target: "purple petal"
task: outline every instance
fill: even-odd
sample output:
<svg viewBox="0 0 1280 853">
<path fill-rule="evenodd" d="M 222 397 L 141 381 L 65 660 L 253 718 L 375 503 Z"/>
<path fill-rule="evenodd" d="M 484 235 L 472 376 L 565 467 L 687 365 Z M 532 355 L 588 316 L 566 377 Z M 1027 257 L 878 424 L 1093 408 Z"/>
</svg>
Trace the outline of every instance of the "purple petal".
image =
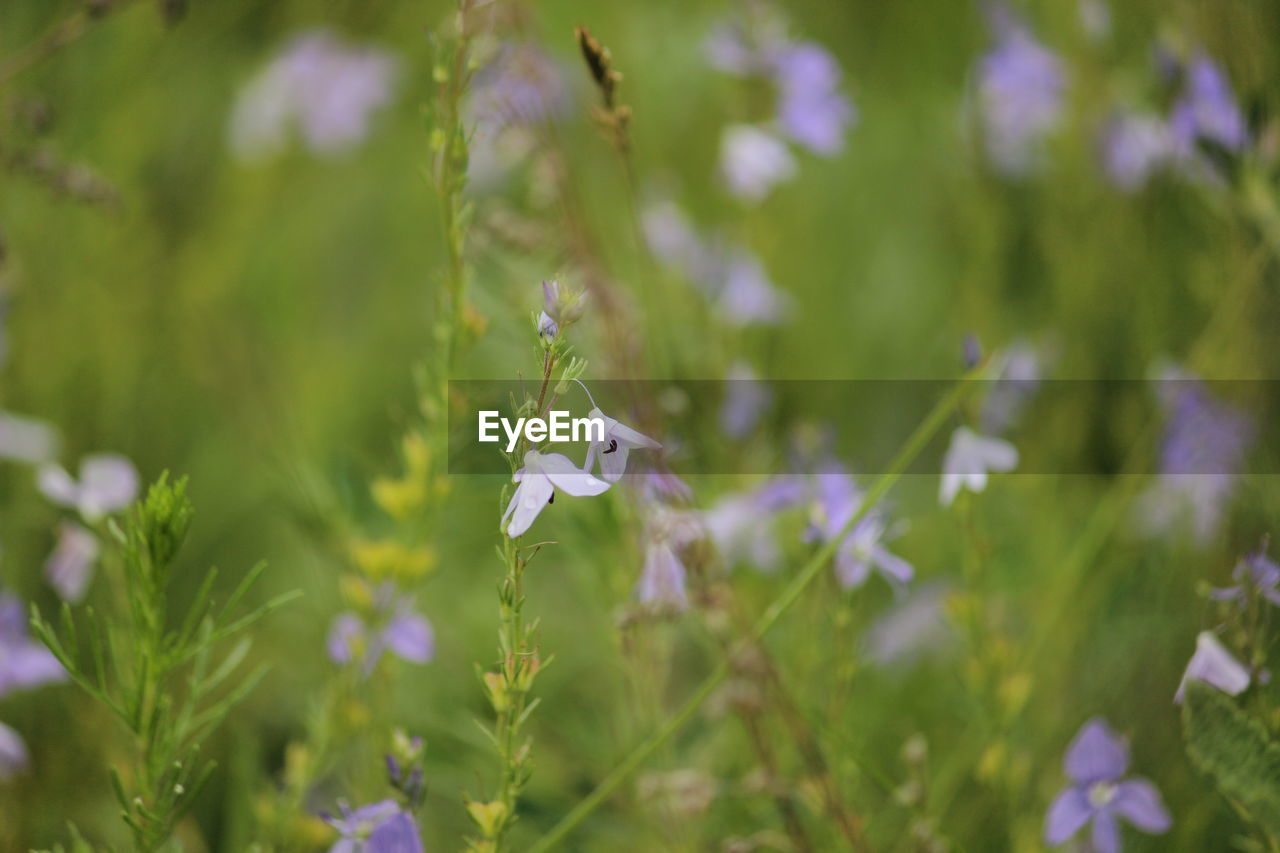
<svg viewBox="0 0 1280 853">
<path fill-rule="evenodd" d="M 87 519 L 92 520 L 124 508 L 134 501 L 138 493 L 139 485 L 138 473 L 132 462 L 117 454 L 99 454 L 85 457 L 80 468 L 80 510 Z"/>
<path fill-rule="evenodd" d="M 365 853 L 422 853 L 423 848 L 419 834 L 412 816 L 400 810 L 398 813 L 381 823 L 370 835 L 365 846 Z"/>
<path fill-rule="evenodd" d="M 75 507 L 79 498 L 79 488 L 75 481 L 65 469 L 55 464 L 49 464 L 41 467 L 37 473 L 37 488 L 47 499 L 56 504 L 67 507 Z"/>
<path fill-rule="evenodd" d="M 434 657 L 434 634 L 430 623 L 423 617 L 406 608 L 398 611 L 383 630 L 383 640 L 389 649 L 404 660 L 416 663 L 426 663 Z"/>
<path fill-rule="evenodd" d="M 1137 828 L 1149 833 L 1164 833 L 1171 827 L 1172 821 L 1156 787 L 1146 779 L 1133 779 L 1120 783 L 1111 804 L 1112 810 L 1124 817 Z"/>
<path fill-rule="evenodd" d="M 28 764 L 29 760 L 28 752 L 22 739 L 15 730 L 0 722 L 0 781 L 7 779 Z"/>
<path fill-rule="evenodd" d="M 1181 704 L 1187 680 L 1192 679 L 1204 682 L 1229 695 L 1237 695 L 1247 688 L 1251 681 L 1250 673 L 1222 644 L 1214 633 L 1205 630 L 1198 635 L 1196 649 L 1184 673 L 1183 679 L 1175 695 L 1175 703 Z"/>
<path fill-rule="evenodd" d="M 45 576 L 62 599 L 74 604 L 83 599 L 93 575 L 93 569 L 100 551 L 100 543 L 94 534 L 82 526 L 73 522 L 65 522 L 60 526 L 58 542 L 45 564 Z"/>
<path fill-rule="evenodd" d="M 649 545 L 642 574 L 637 587 L 637 598 L 643 603 L 669 606 L 677 610 L 685 610 L 689 606 L 685 587 L 686 575 L 685 568 L 672 548 L 665 542 L 656 542 Z"/>
<path fill-rule="evenodd" d="M 345 665 L 351 662 L 355 656 L 355 644 L 363 639 L 365 632 L 365 624 L 357 614 L 350 612 L 344 612 L 335 617 L 328 635 L 327 644 L 327 649 L 330 659 L 336 664 Z"/>
<path fill-rule="evenodd" d="M 1062 791 L 1052 803 L 1046 817 L 1044 839 L 1047 844 L 1054 845 L 1061 844 L 1077 832 L 1087 823 L 1093 812 L 1088 802 L 1086 794 L 1079 788 L 1071 787 Z"/>
<path fill-rule="evenodd" d="M 1094 718 L 1085 724 L 1071 744 L 1066 755 L 1064 765 L 1067 776 L 1075 782 L 1086 786 L 1099 781 L 1115 780 L 1123 775 L 1128 766 L 1128 750 L 1126 742 L 1119 736 L 1100 718 Z"/>
<path fill-rule="evenodd" d="M 1095 853 L 1120 853 L 1121 844 L 1118 825 L 1113 816 L 1104 810 L 1095 814 L 1093 821 L 1092 840 Z"/>
</svg>

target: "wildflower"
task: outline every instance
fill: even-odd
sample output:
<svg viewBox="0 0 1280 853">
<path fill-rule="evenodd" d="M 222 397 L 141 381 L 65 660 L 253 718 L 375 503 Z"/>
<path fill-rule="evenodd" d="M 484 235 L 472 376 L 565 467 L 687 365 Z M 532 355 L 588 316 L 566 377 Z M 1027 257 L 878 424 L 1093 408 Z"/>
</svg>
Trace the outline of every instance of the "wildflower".
<svg viewBox="0 0 1280 853">
<path fill-rule="evenodd" d="M 631 449 L 661 449 L 661 444 L 612 418 L 606 415 L 597 407 L 589 411 L 588 418 L 601 420 L 605 424 L 602 438 L 590 441 L 583 469 L 591 472 L 598 456 L 600 466 L 600 474 L 602 479 L 609 483 L 616 483 L 625 473 L 628 456 Z"/>
<path fill-rule="evenodd" d="M 946 620 L 945 603 L 950 590 L 945 583 L 935 582 L 918 586 L 906 595 L 870 626 L 866 636 L 867 656 L 877 665 L 887 667 L 907 662 L 935 650 L 945 648 L 953 634 Z"/>
<path fill-rule="evenodd" d="M 835 466 L 829 466 L 818 474 L 818 499 L 812 510 L 809 538 L 827 542 L 841 538 L 833 562 L 840 585 L 847 589 L 857 588 L 865 583 L 873 569 L 896 589 L 903 589 L 914 575 L 913 567 L 903 559 L 891 553 L 882 543 L 887 531 L 886 521 L 879 510 L 873 509 L 866 514 L 849 530 L 845 529 L 862 506 L 864 496 L 852 476 Z"/>
<path fill-rule="evenodd" d="M 335 617 L 328 636 L 327 649 L 331 660 L 340 665 L 346 665 L 358 659 L 365 674 L 371 674 L 387 649 L 405 661 L 421 664 L 429 662 L 434 656 L 434 633 L 430 622 L 414 610 L 412 600 L 406 596 L 397 596 L 393 584 L 383 584 L 375 595 L 372 619 L 368 621 L 353 611 L 344 612 Z"/>
<path fill-rule="evenodd" d="M 57 437 L 53 429 L 43 422 L 33 419 L 9 413 L 0 412 L 0 460 L 5 459 L 30 464 L 42 464 L 52 459 L 56 451 Z"/>
<path fill-rule="evenodd" d="M 1174 699 L 1175 703 L 1180 704 L 1183 700 L 1187 681 L 1192 679 L 1206 683 L 1223 692 L 1233 696 L 1240 694 L 1250 685 L 1252 679 L 1249 670 L 1228 651 L 1213 632 L 1203 630 L 1197 637 L 1196 650 L 1188 664 Z"/>
<path fill-rule="evenodd" d="M 1057 126 L 1061 118 L 1066 84 L 1063 66 L 1059 57 L 1036 40 L 1027 28 L 1000 8 L 993 23 L 998 43 L 981 61 L 978 71 L 978 94 L 987 149 L 994 166 L 1002 173 L 1014 176 L 1027 174 L 1035 167 L 1040 145 L 1045 136 Z"/>
<path fill-rule="evenodd" d="M 1103 148 L 1104 167 L 1108 178 L 1122 191 L 1131 192 L 1141 189 L 1148 181 L 1174 154 L 1174 141 L 1165 122 L 1158 117 L 1144 113 L 1122 113 L 1112 119 L 1104 131 Z"/>
<path fill-rule="evenodd" d="M 943 471 L 940 489 L 940 503 L 948 507 L 962 488 L 978 493 L 985 489 L 989 471 L 1008 472 L 1017 466 L 1018 452 L 1012 444 L 1001 439 L 983 436 L 963 426 L 956 428 L 943 462 Z"/>
<path fill-rule="evenodd" d="M 539 317 L 539 333 L 554 337 L 558 335 L 561 327 L 567 327 L 580 319 L 585 310 L 586 292 L 573 292 L 566 288 L 562 288 L 557 280 L 542 282 L 543 298 L 543 310 Z"/>
<path fill-rule="evenodd" d="M 1233 571 L 1233 578 L 1236 582 L 1233 586 L 1211 590 L 1210 595 L 1214 600 L 1236 602 L 1243 610 L 1247 605 L 1249 591 L 1255 591 L 1273 605 L 1280 607 L 1280 566 L 1267 557 L 1265 541 L 1264 544 L 1238 561 Z"/>
<path fill-rule="evenodd" d="M 692 513 L 655 507 L 646 522 L 645 535 L 645 562 L 636 592 L 637 599 L 643 604 L 680 611 L 687 609 L 686 570 L 678 551 L 702 537 L 705 531 L 700 519 Z"/>
<path fill-rule="evenodd" d="M 466 105 L 469 126 L 474 129 L 468 145 L 468 175 L 471 181 L 483 188 L 493 188 L 518 164 L 527 162 L 539 143 L 536 131 L 537 125 L 557 119 L 569 110 L 570 98 L 564 72 L 550 57 L 531 43 L 509 41 L 499 45 L 492 58 L 475 73 Z"/>
<path fill-rule="evenodd" d="M 1184 70 L 1184 92 L 1173 108 L 1169 124 L 1175 147 L 1181 156 L 1193 156 L 1197 142 L 1203 140 L 1215 143 L 1232 152 L 1240 152 L 1248 143 L 1249 137 L 1246 122 L 1225 72 L 1206 54 L 1202 52 L 1196 55 Z"/>
<path fill-rule="evenodd" d="M 316 154 L 331 155 L 352 148 L 365 139 L 374 113 L 390 100 L 397 63 L 381 49 L 345 45 L 328 32 L 314 31 L 294 37 L 260 74 L 244 87 L 239 95 L 231 118 L 230 137 L 232 148 L 242 157 L 255 158 L 276 153 L 284 146 L 287 134 L 296 126 L 308 148 Z"/>
<path fill-rule="evenodd" d="M 100 550 L 100 543 L 94 534 L 75 522 L 65 521 L 60 525 L 57 545 L 45 564 L 45 577 L 63 600 L 72 603 L 80 602 L 87 591 Z"/>
<path fill-rule="evenodd" d="M 838 91 L 839 67 L 831 54 L 815 42 L 799 42 L 776 51 L 772 57 L 773 70 L 780 94 L 779 121 L 784 132 L 795 141 L 824 156 L 836 155 L 843 148 L 845 128 L 857 118 L 851 101 Z"/>
<path fill-rule="evenodd" d="M 775 516 L 790 504 L 791 492 L 789 488 L 783 491 L 777 490 L 773 481 L 753 491 L 729 494 L 702 513 L 702 521 L 710 538 L 729 564 L 745 560 L 764 572 L 775 569 L 781 556 L 773 529 Z"/>
<path fill-rule="evenodd" d="M 737 362 L 729 368 L 726 378 L 724 399 L 719 414 L 720 427 L 726 435 L 734 439 L 742 439 L 755 429 L 762 415 L 772 401 L 772 395 L 766 383 L 758 379 L 753 369 L 743 362 Z"/>
<path fill-rule="evenodd" d="M 1043 368 L 1041 353 L 1025 342 L 1016 342 L 1008 347 L 1002 356 L 998 378 L 983 401 L 979 419 L 984 433 L 991 435 L 1000 434 L 1006 430 L 1017 420 L 1029 398 L 1040 385 Z"/>
<path fill-rule="evenodd" d="M 786 145 L 773 134 L 757 126 L 739 124 L 727 127 L 722 134 L 720 161 L 721 173 L 731 193 L 747 202 L 758 202 L 764 199 L 777 184 L 793 177 L 796 171 L 796 162 Z"/>
<path fill-rule="evenodd" d="M 128 506 L 136 497 L 139 485 L 137 472 L 130 460 L 115 454 L 97 454 L 84 457 L 81 462 L 79 483 L 61 466 L 50 463 L 41 467 L 38 472 L 37 484 L 41 492 L 53 503 L 77 510 L 86 521 L 92 524 L 109 514 Z"/>
<path fill-rule="evenodd" d="M 1125 741 L 1113 732 L 1104 720 L 1096 718 L 1086 723 L 1069 747 L 1064 762 L 1065 772 L 1072 784 L 1062 791 L 1050 806 L 1046 819 L 1044 837 L 1047 844 L 1061 845 L 1091 822 L 1092 847 L 1098 853 L 1118 853 L 1121 848 L 1118 818 L 1122 818 L 1147 833 L 1160 834 L 1169 830 L 1172 821 L 1153 783 L 1141 778 L 1122 779 L 1129 766 L 1128 746 Z"/>
<path fill-rule="evenodd" d="M 514 480 L 518 485 L 502 518 L 502 523 L 511 538 L 516 538 L 526 532 L 541 511 L 553 499 L 556 488 L 572 496 L 593 496 L 601 494 L 609 488 L 609 483 L 598 479 L 586 471 L 577 467 L 564 454 L 546 453 L 530 450 L 525 454 L 523 467 L 515 473 Z"/>
<path fill-rule="evenodd" d="M 44 645 L 29 638 L 25 612 L 21 601 L 13 595 L 0 592 L 0 698 L 14 691 L 34 688 L 44 684 L 62 681 L 66 676 L 65 670 L 54 656 Z"/>
<path fill-rule="evenodd" d="M 5 781 L 19 771 L 26 767 L 29 761 L 29 756 L 24 742 L 17 732 L 4 724 L 0 722 L 0 782 Z"/>
<path fill-rule="evenodd" d="M 689 502 L 693 496 L 692 488 L 663 464 L 659 462 L 656 466 L 649 469 L 644 472 L 641 483 L 642 493 L 645 498 L 651 502 L 665 501 L 670 502 Z"/>
<path fill-rule="evenodd" d="M 411 814 L 406 812 L 393 800 L 388 799 L 352 810 L 345 802 L 339 802 L 341 816 L 336 818 L 330 815 L 324 815 L 325 820 L 339 832 L 341 837 L 330 849 L 329 853 L 422 853 L 423 848 L 416 824 Z"/>
</svg>

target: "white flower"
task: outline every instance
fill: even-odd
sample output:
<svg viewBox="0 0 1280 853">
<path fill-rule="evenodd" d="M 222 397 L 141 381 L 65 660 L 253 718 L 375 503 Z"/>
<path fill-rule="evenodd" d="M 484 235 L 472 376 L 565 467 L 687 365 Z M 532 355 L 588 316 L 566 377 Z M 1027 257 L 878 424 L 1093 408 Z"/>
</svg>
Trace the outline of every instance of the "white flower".
<svg viewBox="0 0 1280 853">
<path fill-rule="evenodd" d="M 751 125 L 731 125 L 724 130 L 721 146 L 721 170 L 728 187 L 733 194 L 747 201 L 757 202 L 765 198 L 776 184 L 789 179 L 795 174 L 797 167 L 793 156 L 783 140 L 762 129 Z"/>
<path fill-rule="evenodd" d="M 1224 647 L 1215 634 L 1209 631 L 1202 631 L 1197 638 L 1196 650 L 1188 664 L 1179 687 L 1175 695 L 1175 703 L 1182 703 L 1187 681 L 1192 679 L 1204 682 L 1227 694 L 1234 696 L 1242 692 L 1249 686 L 1251 679 L 1249 671 Z"/>
<path fill-rule="evenodd" d="M 0 412 L 0 459 L 7 459 L 32 464 L 40 464 L 46 462 L 54 456 L 58 439 L 53 429 L 41 421 L 8 413 Z"/>
<path fill-rule="evenodd" d="M 576 466 L 564 454 L 552 453 L 544 454 L 530 449 L 525 455 L 523 467 L 515 473 L 514 480 L 519 484 L 502 518 L 502 522 L 510 538 L 516 538 L 526 532 L 541 511 L 552 500 L 556 488 L 571 496 L 593 496 L 601 494 L 609 488 L 608 484 Z"/>
<path fill-rule="evenodd" d="M 593 470 L 597 456 L 599 457 L 601 477 L 609 483 L 616 483 L 625 472 L 627 458 L 631 449 L 658 449 L 662 446 L 652 439 L 606 415 L 597 406 L 589 412 L 588 418 L 602 420 L 605 425 L 602 440 L 592 440 L 589 445 L 583 468 L 587 471 Z"/>
<path fill-rule="evenodd" d="M 55 464 L 48 464 L 39 469 L 37 481 L 38 489 L 52 502 L 78 511 L 85 520 L 92 524 L 103 517 L 132 503 L 137 494 L 139 485 L 137 471 L 129 460 L 117 454 L 96 454 L 82 458 L 79 483 L 63 468 Z"/>
<path fill-rule="evenodd" d="M 983 491 L 986 485 L 989 471 L 1006 472 L 1013 470 L 1018 462 L 1018 453 L 1015 447 L 1006 441 L 981 435 L 963 426 L 956 429 L 943 462 L 943 472 L 940 489 L 940 502 L 948 507 L 962 488 L 966 488 L 975 493 Z"/>
</svg>

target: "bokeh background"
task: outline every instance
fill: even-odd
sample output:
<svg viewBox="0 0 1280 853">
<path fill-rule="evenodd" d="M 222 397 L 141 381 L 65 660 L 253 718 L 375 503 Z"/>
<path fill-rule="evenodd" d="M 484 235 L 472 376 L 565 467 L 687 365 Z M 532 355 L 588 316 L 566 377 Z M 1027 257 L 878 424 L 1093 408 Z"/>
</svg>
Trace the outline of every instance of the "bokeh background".
<svg viewBox="0 0 1280 853">
<path fill-rule="evenodd" d="M 0 84 L 0 222 L 7 358 L 0 370 L 0 406 L 57 425 L 65 465 L 99 449 L 126 454 L 147 480 L 166 470 L 188 475 L 197 516 L 174 595 L 189 597 L 209 564 L 233 578 L 261 558 L 269 563 L 260 597 L 299 587 L 305 597 L 255 628 L 255 655 L 273 671 L 208 746 L 221 770 L 180 834 L 188 850 L 244 851 L 333 668 L 324 651 L 354 530 L 386 530 L 368 484 L 400 466 L 399 437 L 420 420 L 414 374 L 428 353 L 444 257 L 437 201 L 429 180 L 432 39 L 450 9 L 444 2 L 195 2 L 170 26 L 152 3 L 124 4 L 88 24 L 82 37 Z M 1277 252 L 1267 235 L 1271 183 L 1160 172 L 1136 191 L 1117 188 L 1104 168 L 1106 122 L 1126 104 L 1163 108 L 1158 49 L 1203 50 L 1225 69 L 1261 152 L 1275 102 L 1280 8 L 1266 2 L 1114 2 L 1100 31 L 1074 2 L 1018 4 L 1014 11 L 1064 65 L 1062 113 L 1026 175 L 993 168 L 983 144 L 978 65 L 995 40 L 981 5 L 945 0 L 782 4 L 791 32 L 831 51 L 858 116 L 834 157 L 796 149 L 797 172 L 756 205 L 727 193 L 718 168 L 722 130 L 761 115 L 760 89 L 709 65 L 704 44 L 717 23 L 741 12 L 729 3 L 607 4 L 552 0 L 519 7 L 519 38 L 539 44 L 563 74 L 567 107 L 554 121 L 563 164 L 646 359 L 646 378 L 717 379 L 743 360 L 763 379 L 947 379 L 963 372 L 966 337 L 995 352 L 1021 340 L 1053 354 L 1045 373 L 1070 380 L 1144 379 L 1165 362 L 1214 379 L 1269 379 L 1277 352 Z M 1002 476 L 962 514 L 938 507 L 936 475 L 911 476 L 893 493 L 894 514 L 911 522 L 893 548 L 916 567 L 918 585 L 943 584 L 953 626 L 980 609 L 983 639 L 883 667 L 866 659 L 862 636 L 896 599 L 879 581 L 850 592 L 824 577 L 769 638 L 785 679 L 881 850 L 925 850 L 916 826 L 926 819 L 958 851 L 1036 850 L 1068 741 L 1095 714 L 1132 738 L 1134 771 L 1156 781 L 1175 820 L 1168 836 L 1124 835 L 1131 850 L 1228 851 L 1247 828 L 1186 759 L 1173 694 L 1199 631 L 1216 619 L 1197 587 L 1225 584 L 1237 556 L 1258 545 L 1280 506 L 1274 477 L 1240 476 L 1210 537 L 1140 531 L 1135 498 L 1148 481 L 1119 475 L 1139 415 L 1107 406 L 1105 381 L 1095 403 L 1010 436 L 1025 452 L 1095 463 L 1097 476 Z M 607 500 L 557 503 L 534 531 L 561 542 L 530 570 L 528 607 L 555 662 L 537 684 L 542 703 L 531 724 L 536 770 L 515 835 L 515 849 L 549 827 L 694 685 L 717 656 L 694 614 L 620 629 L 642 563 L 627 508 Z M 379 748 L 391 723 L 426 738 L 429 794 L 420 821 L 428 849 L 457 848 L 469 828 L 461 797 L 492 785 L 495 760 L 473 720 L 489 715 L 473 669 L 494 657 L 496 480 L 455 476 L 441 514 L 438 565 L 416 592 L 438 644 L 431 664 L 387 663 L 346 735 L 343 757 L 307 799 L 305 813 L 381 796 Z M 715 708 L 700 716 L 629 785 L 571 839 L 568 850 L 712 850 L 778 825 L 740 726 Z M 27 740 L 31 766 L 0 785 L 0 849 L 52 845 L 70 820 L 96 841 L 121 841 L 104 767 L 129 749 L 108 715 L 67 685 L 3 696 L 0 717 Z M 518 175 L 477 187 L 470 301 L 486 325 L 456 378 L 507 378 L 538 369 L 529 319 L 543 278 L 583 276 L 562 245 L 563 214 L 541 196 L 532 154 L 508 166 Z M 791 305 L 783 323 L 742 328 L 725 323 L 690 284 L 637 254 L 627 178 L 589 115 L 596 98 L 572 35 L 584 23 L 611 49 L 630 108 L 636 200 L 675 199 L 691 221 L 750 247 Z M 239 95 L 296 34 L 319 28 L 395 58 L 394 84 L 357 145 L 319 154 L 295 137 L 268 157 L 239 157 L 228 131 Z M 59 520 L 24 465 L 0 467 L 0 582 L 27 602 L 57 602 L 41 573 Z M 808 552 L 801 516 L 779 523 L 784 563 L 773 575 L 738 566 L 730 577 L 746 610 L 759 613 Z M 80 9 L 74 2 L 7 0 L 0 9 L 0 61 Z M 725 438 L 722 465 L 792 439 L 796 419 L 776 412 L 747 439 Z M 928 743 L 928 790 L 904 796 L 903 744 L 918 734 Z M 611 340 L 590 313 L 574 331 L 578 354 L 604 367 Z M 651 657 L 663 674 L 651 708 L 634 701 L 634 668 Z M 700 506 L 758 480 L 690 477 Z M 820 828 L 802 770 L 783 748 L 788 789 Z M 667 772 L 693 767 L 698 791 L 652 797 Z M 1155 471 L 1155 436 L 1138 468 Z M 332 840 L 316 828 L 311 850 Z"/>
</svg>

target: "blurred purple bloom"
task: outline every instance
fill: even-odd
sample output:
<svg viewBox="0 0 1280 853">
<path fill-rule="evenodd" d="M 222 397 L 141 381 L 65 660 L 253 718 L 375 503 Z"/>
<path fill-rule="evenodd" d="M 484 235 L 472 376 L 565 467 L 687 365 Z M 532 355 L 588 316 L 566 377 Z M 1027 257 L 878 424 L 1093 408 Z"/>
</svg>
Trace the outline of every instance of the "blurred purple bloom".
<svg viewBox="0 0 1280 853">
<path fill-rule="evenodd" d="M 751 203 L 761 202 L 776 185 L 793 177 L 796 171 L 796 161 L 784 142 L 771 133 L 757 126 L 739 124 L 726 127 L 722 136 L 720 158 L 721 173 L 730 192 L 738 198 Z"/>
<path fill-rule="evenodd" d="M 45 577 L 65 602 L 78 603 L 83 599 L 93 575 L 94 566 L 100 552 L 100 543 L 93 533 L 75 522 L 65 521 L 59 527 L 58 542 L 45 564 Z"/>
<path fill-rule="evenodd" d="M 57 447 L 57 437 L 55 431 L 42 421 L 0 411 L 0 460 L 9 460 L 31 464 L 39 464 L 46 463 L 54 457 Z"/>
<path fill-rule="evenodd" d="M 78 482 L 63 468 L 55 464 L 44 465 L 38 470 L 37 484 L 40 491 L 53 503 L 77 510 L 87 522 L 94 523 L 103 517 L 126 507 L 136 498 L 139 487 L 138 471 L 129 460 L 117 454 L 97 454 L 84 457 L 81 462 Z"/>
<path fill-rule="evenodd" d="M 1209 57 L 1202 52 L 1194 57 L 1185 69 L 1185 88 L 1182 96 L 1174 106 L 1170 120 L 1170 127 L 1175 148 L 1181 156 L 1187 157 L 1195 155 L 1197 140 L 1211 141 L 1233 152 L 1240 152 L 1248 143 L 1248 132 L 1244 116 L 1237 104 L 1234 93 L 1225 72 Z"/>
<path fill-rule="evenodd" d="M 1232 587 L 1212 589 L 1210 595 L 1214 600 L 1235 602 L 1242 609 L 1247 606 L 1250 592 L 1255 592 L 1273 605 L 1280 607 L 1280 566 L 1267 557 L 1265 544 L 1238 561 L 1233 571 L 1233 578 L 1236 582 Z"/>
<path fill-rule="evenodd" d="M 779 119 L 784 132 L 794 140 L 820 155 L 831 156 L 843 149 L 845 128 L 857 119 L 852 102 L 838 91 L 840 71 L 838 64 L 828 51 L 815 42 L 799 42 L 776 51 L 772 58 L 774 71 L 780 94 Z"/>
<path fill-rule="evenodd" d="M 714 299 L 716 306 L 731 324 L 741 326 L 756 324 L 769 325 L 778 323 L 786 313 L 788 301 L 769 279 L 767 272 L 758 257 L 745 248 L 740 247 L 727 250 L 712 282 L 715 293 Z"/>
<path fill-rule="evenodd" d="M 1006 472 L 1013 470 L 1018 463 L 1018 452 L 1012 444 L 1001 439 L 983 436 L 964 426 L 955 429 L 943 463 L 939 497 L 942 505 L 949 506 L 962 488 L 979 494 L 985 489 L 989 471 Z"/>
<path fill-rule="evenodd" d="M 704 512 L 702 518 L 709 536 L 730 566 L 739 561 L 748 562 L 761 571 L 770 571 L 776 568 L 781 556 L 774 532 L 774 524 L 777 514 L 783 507 L 779 505 L 771 482 L 756 490 L 726 495 Z"/>
<path fill-rule="evenodd" d="M 724 397 L 719 416 L 721 429 L 729 438 L 742 439 L 755 429 L 761 417 L 772 402 L 772 394 L 767 384 L 758 378 L 750 366 L 741 361 L 730 366 L 726 376 Z"/>
<path fill-rule="evenodd" d="M 29 756 L 23 740 L 17 732 L 3 723 L 0 723 L 0 782 L 5 781 L 21 770 L 25 768 L 29 762 Z"/>
<path fill-rule="evenodd" d="M 1154 174 L 1166 164 L 1174 153 L 1174 141 L 1167 124 L 1156 116 L 1142 113 L 1121 113 L 1111 120 L 1104 131 L 1103 144 L 1103 159 L 1107 176 L 1118 188 L 1126 192 L 1133 192 L 1142 188 Z"/>
<path fill-rule="evenodd" d="M 636 592 L 637 599 L 643 604 L 678 611 L 687 610 L 686 569 L 679 555 L 681 549 L 703 537 L 707 533 L 701 518 L 692 512 L 671 510 L 656 506 L 647 519 L 645 531 L 645 561 Z"/>
<path fill-rule="evenodd" d="M 682 479 L 659 462 L 656 466 L 645 471 L 642 477 L 641 486 L 644 497 L 651 502 L 689 502 L 693 496 L 693 491 Z"/>
<path fill-rule="evenodd" d="M 525 454 L 523 467 L 514 474 L 514 481 L 519 484 L 508 505 L 501 522 L 510 537 L 515 538 L 526 532 L 541 511 L 552 499 L 556 488 L 571 496 L 596 496 L 608 490 L 610 484 L 577 467 L 564 454 L 546 453 L 530 450 Z"/>
<path fill-rule="evenodd" d="M 289 131 L 296 126 L 308 147 L 315 153 L 329 155 L 354 147 L 366 137 L 373 114 L 391 99 L 396 64 L 389 54 L 377 48 L 348 46 L 325 31 L 312 31 L 291 39 L 270 64 L 240 92 L 232 115 L 230 131 L 231 145 L 239 155 L 251 158 L 272 154 L 283 148 Z"/>
<path fill-rule="evenodd" d="M 828 466 L 817 474 L 817 499 L 811 514 L 809 538 L 827 542 L 841 538 L 833 561 L 837 578 L 843 588 L 852 589 L 864 584 L 874 568 L 895 590 L 903 590 L 914 575 L 913 567 L 882 545 L 887 532 L 887 522 L 879 509 L 872 509 L 846 532 L 845 528 L 862 507 L 864 496 L 851 475 L 836 466 Z"/>
<path fill-rule="evenodd" d="M 562 70 L 546 53 L 531 43 L 509 41 L 501 44 L 491 60 L 476 73 L 472 81 L 469 107 L 473 121 L 483 129 L 498 129 L 514 125 L 531 125 L 565 114 L 570 106 L 569 92 Z"/>
<path fill-rule="evenodd" d="M 414 610 L 412 598 L 396 595 L 393 585 L 385 584 L 375 594 L 374 614 L 369 622 L 354 612 L 344 612 L 335 617 L 327 639 L 327 649 L 331 660 L 342 666 L 358 660 L 364 673 L 368 675 L 374 670 L 386 650 L 406 661 L 419 664 L 428 663 L 434 656 L 434 633 L 430 622 Z"/>
<path fill-rule="evenodd" d="M 1095 853 L 1119 853 L 1121 844 L 1118 818 L 1122 818 L 1147 833 L 1159 834 L 1167 831 L 1173 823 L 1153 783 L 1141 778 L 1122 779 L 1128 768 L 1129 757 L 1127 744 L 1099 717 L 1085 724 L 1068 749 L 1064 763 L 1065 772 L 1072 784 L 1062 791 L 1050 806 L 1046 819 L 1044 838 L 1049 845 L 1061 845 L 1092 822 L 1091 840 Z"/>
<path fill-rule="evenodd" d="M 1189 662 L 1174 698 L 1175 703 L 1181 704 L 1185 693 L 1185 687 L 1188 680 L 1196 680 L 1208 684 L 1221 691 L 1233 696 L 1243 692 L 1252 681 L 1249 670 L 1230 653 L 1213 632 L 1203 630 L 1197 637 L 1196 650 Z"/>
<path fill-rule="evenodd" d="M 592 471 L 598 457 L 600 465 L 600 477 L 608 483 L 616 483 L 625 473 L 628 456 L 631 449 L 660 449 L 661 445 L 652 439 L 606 415 L 597 407 L 589 411 L 588 418 L 603 420 L 605 427 L 602 440 L 590 442 L 583 467 L 587 471 Z"/>
<path fill-rule="evenodd" d="M 1024 342 L 1016 342 L 1008 347 L 1000 357 L 1000 368 L 998 377 L 983 401 L 979 419 L 984 432 L 989 435 L 1000 435 L 1016 422 L 1029 398 L 1040 385 L 1043 368 L 1041 353 L 1034 347 Z"/>
<path fill-rule="evenodd" d="M 874 663 L 883 667 L 904 664 L 938 649 L 946 648 L 953 635 L 946 618 L 945 603 L 950 591 L 946 583 L 934 582 L 918 586 L 909 592 L 887 612 L 876 620 L 868 630 L 866 638 L 867 654 Z"/>
<path fill-rule="evenodd" d="M 0 592 L 0 698 L 14 691 L 29 689 L 48 683 L 63 681 L 67 673 L 54 656 L 44 645 L 29 638 L 25 611 L 21 601 L 13 595 Z"/>
<path fill-rule="evenodd" d="M 417 827 L 412 815 L 406 812 L 393 800 L 389 799 L 361 807 L 352 812 L 345 802 L 340 802 L 341 817 L 325 815 L 325 819 L 341 834 L 341 838 L 331 847 L 329 853 L 422 853 L 423 849 Z"/>
<path fill-rule="evenodd" d="M 1018 176 L 1027 174 L 1036 166 L 1040 145 L 1044 137 L 1058 125 L 1062 114 L 1066 84 L 1065 72 L 1060 58 L 1036 40 L 1032 34 L 1000 7 L 995 25 L 997 44 L 982 58 L 978 71 L 978 95 L 988 153 L 996 169 L 1007 175 Z"/>
</svg>

